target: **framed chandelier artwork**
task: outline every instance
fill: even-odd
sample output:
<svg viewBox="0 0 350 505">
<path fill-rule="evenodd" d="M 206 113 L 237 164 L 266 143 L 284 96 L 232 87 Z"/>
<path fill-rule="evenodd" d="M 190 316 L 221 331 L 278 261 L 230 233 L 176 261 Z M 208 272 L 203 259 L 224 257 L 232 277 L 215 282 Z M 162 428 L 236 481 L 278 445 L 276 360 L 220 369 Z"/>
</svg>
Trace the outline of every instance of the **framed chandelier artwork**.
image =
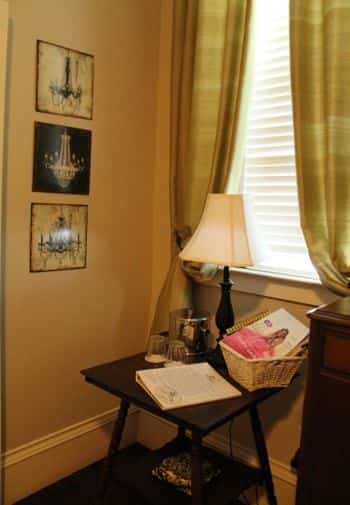
<svg viewBox="0 0 350 505">
<path fill-rule="evenodd" d="M 93 111 L 94 56 L 82 52 L 39 40 L 37 43 L 37 74 L 36 97 L 36 110 L 40 112 L 44 112 L 88 119 L 92 119 Z"/>
<path fill-rule="evenodd" d="M 91 131 L 69 127 L 38 122 L 35 122 L 34 156 L 33 177 L 33 191 L 40 192 L 82 194 L 89 195 L 90 173 L 91 143 Z"/>
<path fill-rule="evenodd" d="M 53 204 L 32 203 L 31 208 L 31 228 L 30 251 L 30 272 L 42 272 L 86 268 L 87 244 L 87 231 L 88 209 L 87 205 Z"/>
</svg>

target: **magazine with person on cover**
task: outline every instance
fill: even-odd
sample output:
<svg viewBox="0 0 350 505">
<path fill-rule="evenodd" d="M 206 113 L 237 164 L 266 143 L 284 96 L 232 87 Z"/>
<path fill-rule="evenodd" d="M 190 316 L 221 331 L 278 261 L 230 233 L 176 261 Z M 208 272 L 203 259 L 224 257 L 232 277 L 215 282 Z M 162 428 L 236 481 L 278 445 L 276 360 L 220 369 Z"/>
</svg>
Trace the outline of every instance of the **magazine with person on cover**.
<svg viewBox="0 0 350 505">
<path fill-rule="evenodd" d="M 309 333 L 309 329 L 284 309 L 280 309 L 249 325 L 244 327 L 233 333 L 224 337 L 223 342 L 237 352 L 246 358 L 251 359 L 281 358 L 290 354 Z"/>
</svg>

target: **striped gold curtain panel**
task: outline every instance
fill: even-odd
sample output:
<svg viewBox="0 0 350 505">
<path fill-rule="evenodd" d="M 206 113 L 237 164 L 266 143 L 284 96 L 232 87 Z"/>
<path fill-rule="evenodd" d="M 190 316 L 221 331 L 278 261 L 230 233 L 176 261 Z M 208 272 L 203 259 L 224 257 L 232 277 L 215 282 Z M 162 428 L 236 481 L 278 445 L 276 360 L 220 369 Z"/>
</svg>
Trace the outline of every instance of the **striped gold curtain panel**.
<svg viewBox="0 0 350 505">
<path fill-rule="evenodd" d="M 246 67 L 248 41 L 251 19 L 251 0 L 173 0 L 172 87 L 171 92 L 171 141 L 170 192 L 173 260 L 157 304 L 152 331 L 168 329 L 169 312 L 174 309 L 192 305 L 191 291 L 192 285 L 191 278 L 201 276 L 201 270 L 198 265 L 187 265 L 185 274 L 177 255 L 195 229 L 200 219 L 208 193 L 225 191 L 232 169 L 232 159 L 236 165 L 232 186 L 239 181 L 239 165 L 242 160 L 240 152 L 243 143 L 239 142 L 243 121 L 240 115 L 243 85 Z"/>
<path fill-rule="evenodd" d="M 291 68 L 297 169 L 301 222 L 311 258 L 323 283 L 333 291 L 343 295 L 349 295 L 350 263 L 350 46 L 350 0 L 290 0 L 291 42 Z"/>
</svg>

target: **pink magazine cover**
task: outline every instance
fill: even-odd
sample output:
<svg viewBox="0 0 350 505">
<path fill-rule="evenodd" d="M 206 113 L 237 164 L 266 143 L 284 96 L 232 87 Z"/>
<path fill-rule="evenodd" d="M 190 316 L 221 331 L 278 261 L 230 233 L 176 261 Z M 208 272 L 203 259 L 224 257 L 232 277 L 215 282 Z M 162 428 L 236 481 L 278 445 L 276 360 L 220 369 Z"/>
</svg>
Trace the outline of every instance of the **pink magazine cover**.
<svg viewBox="0 0 350 505">
<path fill-rule="evenodd" d="M 267 358 L 280 358 L 285 356 L 291 352 L 309 333 L 309 329 L 299 321 L 282 308 L 254 323 L 241 329 L 230 335 L 226 335 L 223 340 L 224 343 L 246 358 L 250 359 Z"/>
</svg>

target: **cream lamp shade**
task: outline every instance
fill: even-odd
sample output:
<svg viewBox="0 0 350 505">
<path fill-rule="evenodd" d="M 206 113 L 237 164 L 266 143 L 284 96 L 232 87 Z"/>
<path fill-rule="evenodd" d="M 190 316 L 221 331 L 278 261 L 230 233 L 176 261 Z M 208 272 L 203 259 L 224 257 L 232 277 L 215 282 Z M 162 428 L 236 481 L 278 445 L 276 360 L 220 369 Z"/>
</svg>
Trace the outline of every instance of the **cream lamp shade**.
<svg viewBox="0 0 350 505">
<path fill-rule="evenodd" d="M 268 253 L 259 234 L 259 228 L 255 222 L 252 206 L 248 196 L 240 194 L 209 194 L 201 220 L 195 232 L 179 256 L 183 260 L 189 260 L 204 263 L 210 263 L 227 266 L 249 266 L 260 263 Z"/>
</svg>

